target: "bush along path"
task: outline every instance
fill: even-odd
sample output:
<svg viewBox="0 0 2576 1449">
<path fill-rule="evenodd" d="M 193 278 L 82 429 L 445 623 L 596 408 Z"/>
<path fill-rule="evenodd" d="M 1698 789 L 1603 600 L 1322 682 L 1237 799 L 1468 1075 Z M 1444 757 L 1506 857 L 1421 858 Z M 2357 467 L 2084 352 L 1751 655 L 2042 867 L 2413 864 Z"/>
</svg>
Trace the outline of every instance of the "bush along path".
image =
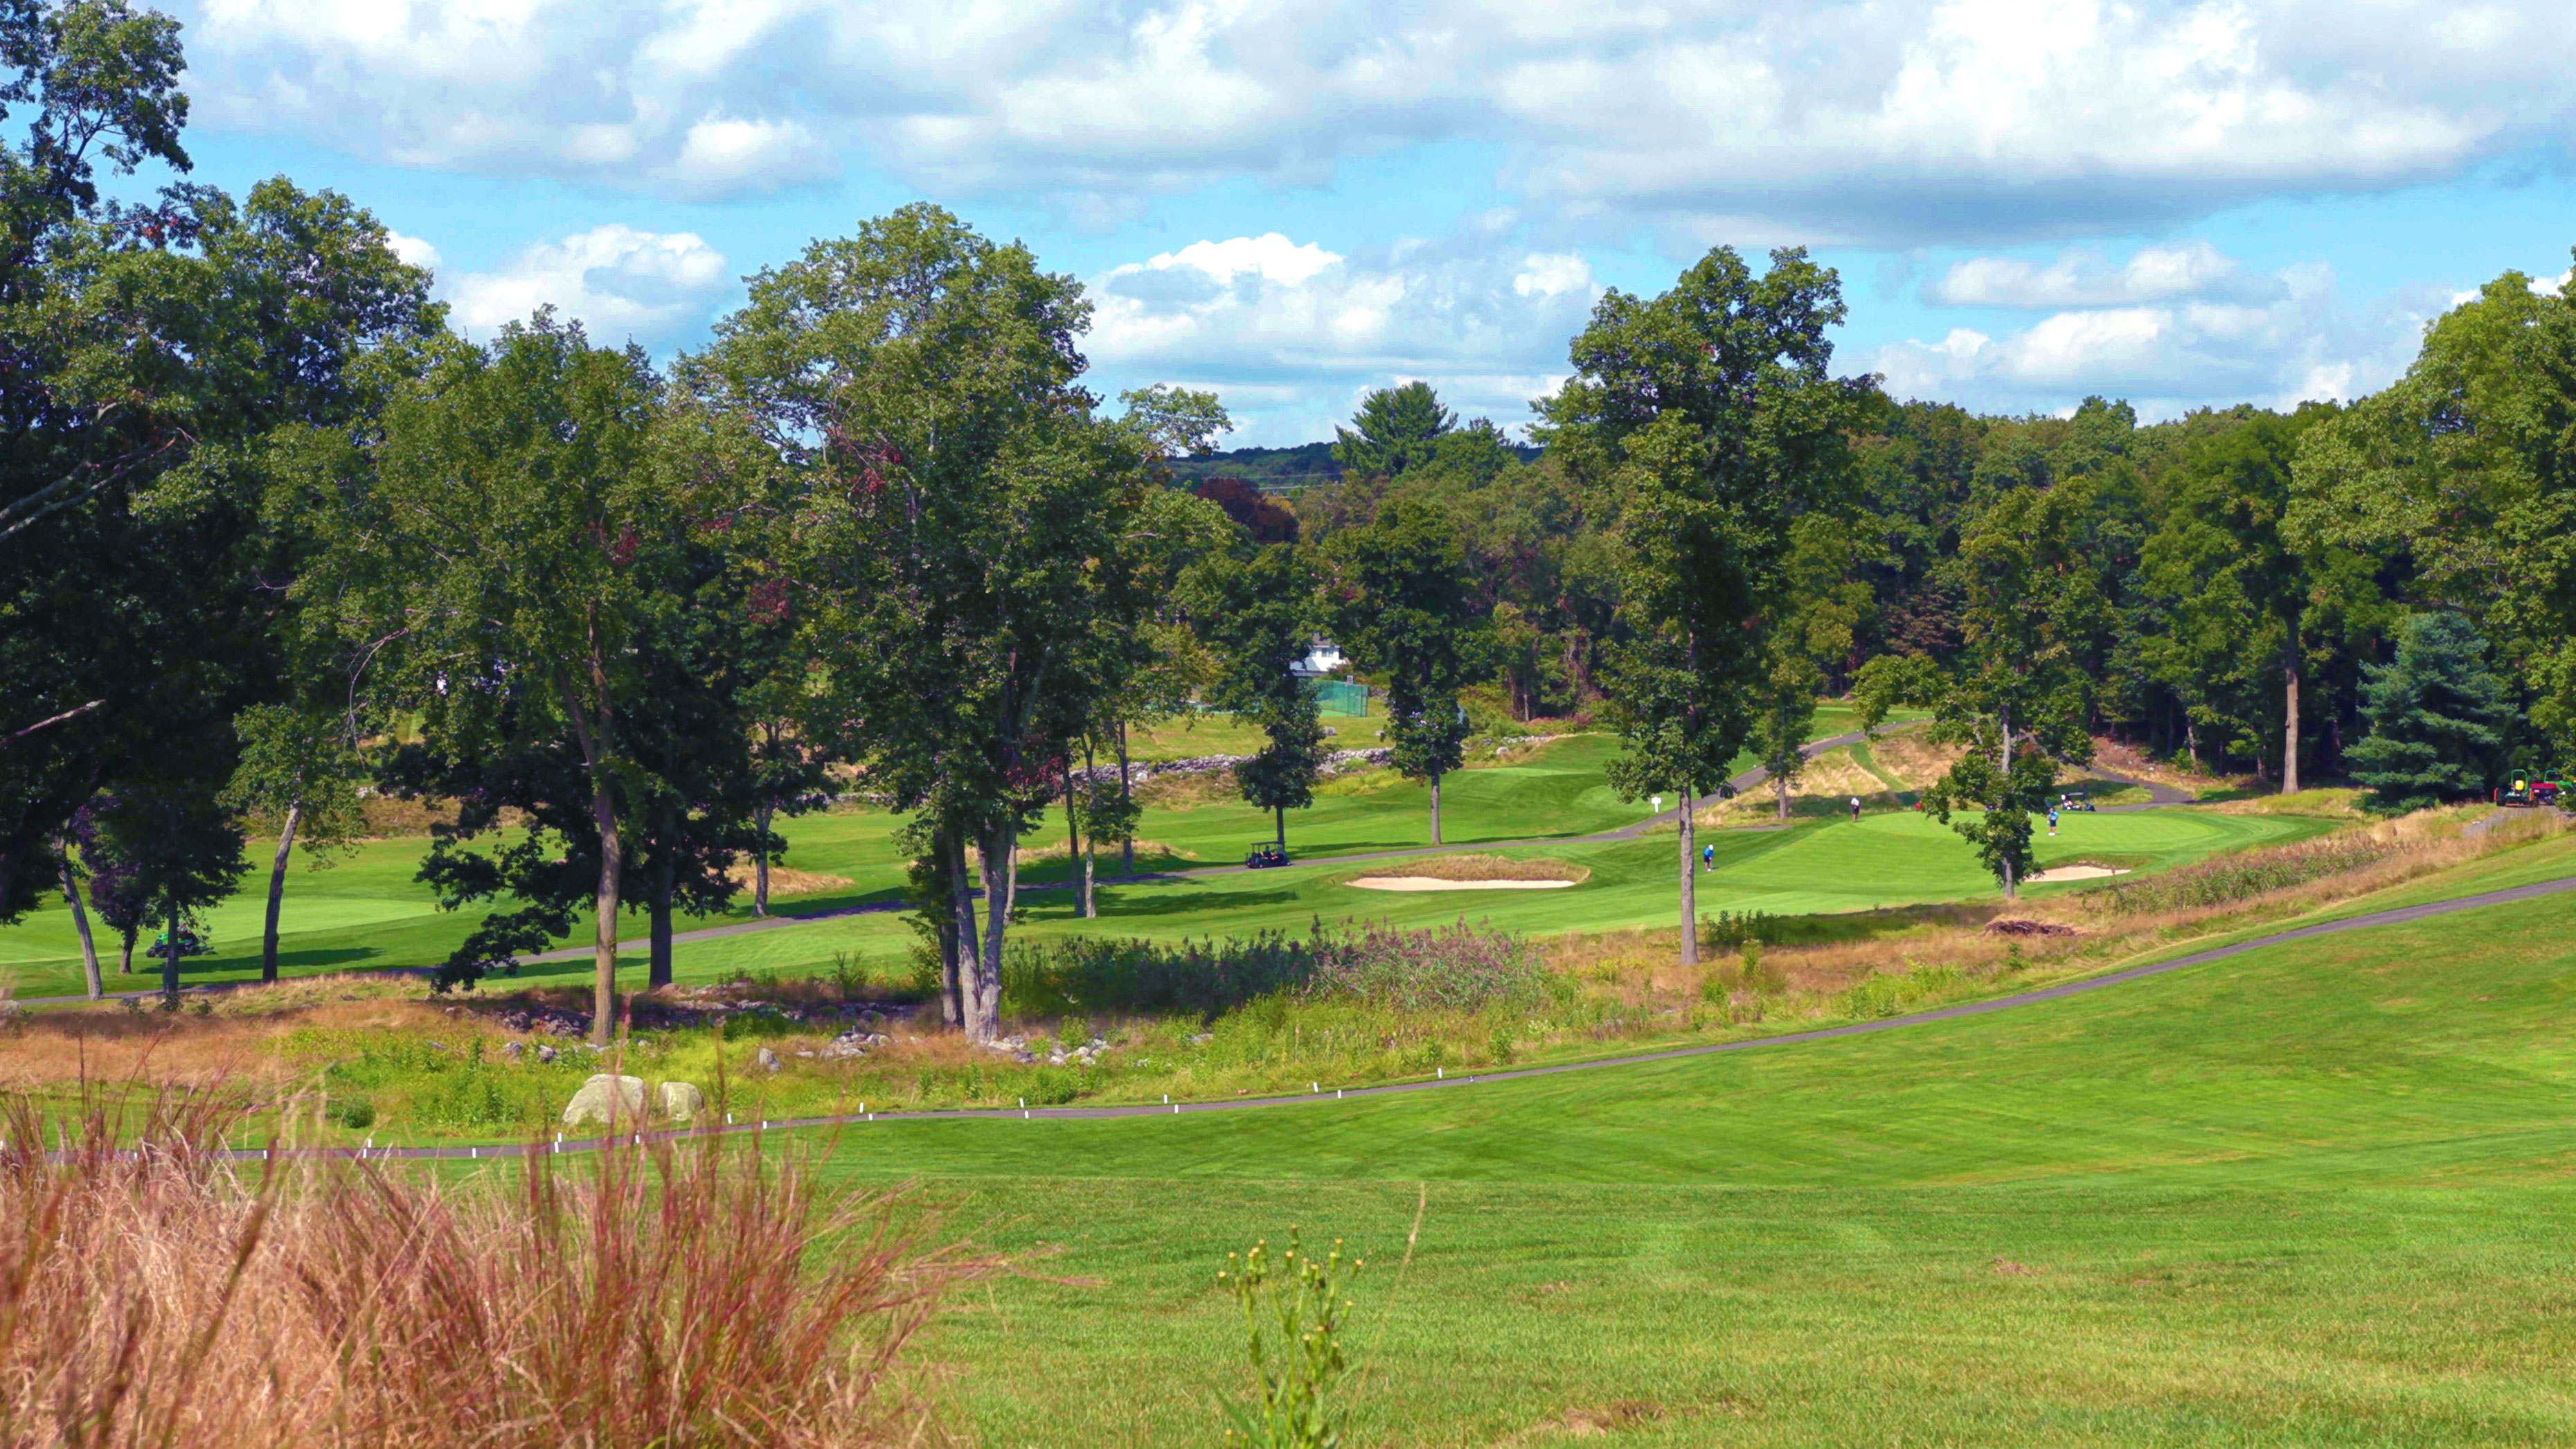
<svg viewBox="0 0 2576 1449">
<path fill-rule="evenodd" d="M 1318 1088 L 1310 1094 L 1113 1106 L 931 1109 L 907 1112 L 858 1112 L 823 1116 L 737 1121 L 674 1129 L 616 1129 L 608 1136 L 535 1143 L 422 1147 L 231 1149 L 219 1154 L 237 1161 L 261 1161 L 286 1156 L 412 1160 L 496 1160 L 595 1151 L 611 1144 L 640 1145 L 709 1133 L 738 1134 L 940 1119 L 1107 1119 L 1259 1109 L 1468 1087 L 1480 1084 L 1795 1045 L 1896 1030 L 1937 1022 L 2025 1008 L 2126 984 L 2296 941 L 2574 892 L 2576 876 L 2445 900 L 2383 910 L 2282 931 L 2141 966 L 1997 998 L 1884 1019 L 1765 1037 L 1534 1067 L 1487 1070 L 1468 1075 L 1350 1088 Z"/>
</svg>

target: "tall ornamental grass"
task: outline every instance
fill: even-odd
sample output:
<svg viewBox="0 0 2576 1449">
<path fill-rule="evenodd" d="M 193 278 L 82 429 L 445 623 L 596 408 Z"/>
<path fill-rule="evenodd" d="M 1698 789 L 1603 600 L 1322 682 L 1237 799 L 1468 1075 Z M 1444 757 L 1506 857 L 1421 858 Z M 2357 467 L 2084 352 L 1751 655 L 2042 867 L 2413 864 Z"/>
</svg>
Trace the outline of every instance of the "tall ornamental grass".
<svg viewBox="0 0 2576 1449">
<path fill-rule="evenodd" d="M 1303 939 L 1274 930 L 1246 940 L 1186 941 L 1176 946 L 1136 939 L 1075 938 L 1023 945 L 1012 952 L 1004 972 L 1005 1012 L 1021 1016 L 1062 1016 L 1080 1013 L 1195 1014 L 1211 1020 L 1267 997 L 1366 1002 L 1407 1011 L 1471 1011 L 1545 1001 L 1548 974 L 1542 957 L 1519 936 L 1461 922 L 1447 928 L 1406 930 L 1378 924 L 1336 930 L 1317 921 Z"/>
<path fill-rule="evenodd" d="M 427 1169 L 330 1159 L 239 1167 L 218 1155 L 251 1104 L 222 1090 L 90 1103 L 75 1121 L 48 1123 L 23 1095 L 0 1102 L 0 1444 L 38 1449 L 423 1449 L 534 1445 L 597 1449 L 820 1449 L 938 1441 L 904 1369 L 903 1353 L 949 1283 L 975 1265 L 904 1236 L 888 1199 L 821 1194 L 803 1163 L 712 1137 L 579 1159 L 528 1159 L 516 1184 L 445 1180 Z"/>
<path fill-rule="evenodd" d="M 2222 856 L 2185 867 L 2087 893 L 2098 900 L 2106 898 L 2115 915 L 2138 915 L 2221 906 L 2369 867 L 2422 847 L 2420 842 L 2400 839 L 2382 832 L 2349 832 L 2320 839 Z"/>
</svg>

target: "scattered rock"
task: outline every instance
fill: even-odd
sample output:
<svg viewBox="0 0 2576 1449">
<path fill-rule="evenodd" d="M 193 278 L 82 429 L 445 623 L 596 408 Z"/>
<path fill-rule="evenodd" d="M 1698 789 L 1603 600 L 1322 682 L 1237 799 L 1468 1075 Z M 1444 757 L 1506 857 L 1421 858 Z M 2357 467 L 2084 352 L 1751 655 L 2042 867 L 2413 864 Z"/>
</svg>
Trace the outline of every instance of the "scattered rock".
<svg viewBox="0 0 2576 1449">
<path fill-rule="evenodd" d="M 765 1045 L 758 1049 L 756 1064 L 760 1069 L 773 1073 L 781 1069 L 782 1063 L 774 1051 Z"/>
<path fill-rule="evenodd" d="M 556 1048 L 549 1044 L 540 1044 L 536 1053 L 537 1058 L 540 1063 L 550 1064 L 557 1060 L 559 1054 Z"/>
<path fill-rule="evenodd" d="M 639 1077 L 606 1074 L 591 1076 L 576 1093 L 563 1111 L 562 1121 L 565 1126 L 579 1126 L 589 1122 L 608 1124 L 614 1119 L 621 1122 L 640 1121 L 645 1114 L 646 1096 L 645 1082 Z"/>
<path fill-rule="evenodd" d="M 513 1040 L 505 1043 L 502 1049 L 503 1054 L 513 1062 L 520 1060 L 524 1050 L 524 1044 L 519 1041 Z"/>
<path fill-rule="evenodd" d="M 658 1105 L 662 1115 L 683 1122 L 692 1121 L 705 1110 L 706 1100 L 703 1091 L 693 1084 L 679 1081 L 666 1081 L 660 1085 L 658 1092 Z"/>
<path fill-rule="evenodd" d="M 1988 922 L 1983 929 L 1989 933 L 2020 937 L 2070 937 L 2079 934 L 2077 928 L 2059 923 L 2015 918 L 2000 918 Z"/>
</svg>

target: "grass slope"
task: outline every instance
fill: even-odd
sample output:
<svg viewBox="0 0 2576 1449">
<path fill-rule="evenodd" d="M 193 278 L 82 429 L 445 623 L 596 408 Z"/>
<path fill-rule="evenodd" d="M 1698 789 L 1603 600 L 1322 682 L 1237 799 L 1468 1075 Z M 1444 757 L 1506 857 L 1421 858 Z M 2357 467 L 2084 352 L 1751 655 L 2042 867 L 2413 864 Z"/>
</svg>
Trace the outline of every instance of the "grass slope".
<svg viewBox="0 0 2576 1449">
<path fill-rule="evenodd" d="M 1631 1444 L 2544 1444 L 2576 1437 L 2567 1180 L 2576 1163 L 2576 1055 L 2560 1028 L 2576 998 L 2563 901 L 2541 901 L 2287 946 L 2045 1007 L 1849 1040 L 1379 1099 L 1206 1117 L 879 1125 L 844 1135 L 833 1163 L 856 1178 L 928 1176 L 962 1223 L 1045 1262 L 949 1322 L 943 1337 L 977 1428 L 991 1444 L 1205 1442 L 1210 1392 L 1239 1386 L 1232 1314 L 1212 1283 L 1224 1251 L 1300 1222 L 1310 1242 L 1343 1236 L 1375 1263 L 1362 1285 L 1363 1442 L 1553 1444 L 1617 1422 Z M 1398 1268 L 1418 1203 L 1423 1223 L 1409 1266 Z"/>
</svg>

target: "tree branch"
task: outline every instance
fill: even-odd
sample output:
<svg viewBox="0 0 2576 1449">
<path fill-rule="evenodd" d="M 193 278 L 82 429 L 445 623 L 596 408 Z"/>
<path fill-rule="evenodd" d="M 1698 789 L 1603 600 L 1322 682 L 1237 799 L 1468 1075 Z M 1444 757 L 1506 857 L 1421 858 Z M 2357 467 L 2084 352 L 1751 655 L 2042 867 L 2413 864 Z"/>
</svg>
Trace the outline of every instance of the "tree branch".
<svg viewBox="0 0 2576 1449">
<path fill-rule="evenodd" d="M 95 699 L 85 704 L 45 719 L 0 739 L 0 749 L 49 727 L 80 717 L 104 706 L 105 699 Z"/>
</svg>

